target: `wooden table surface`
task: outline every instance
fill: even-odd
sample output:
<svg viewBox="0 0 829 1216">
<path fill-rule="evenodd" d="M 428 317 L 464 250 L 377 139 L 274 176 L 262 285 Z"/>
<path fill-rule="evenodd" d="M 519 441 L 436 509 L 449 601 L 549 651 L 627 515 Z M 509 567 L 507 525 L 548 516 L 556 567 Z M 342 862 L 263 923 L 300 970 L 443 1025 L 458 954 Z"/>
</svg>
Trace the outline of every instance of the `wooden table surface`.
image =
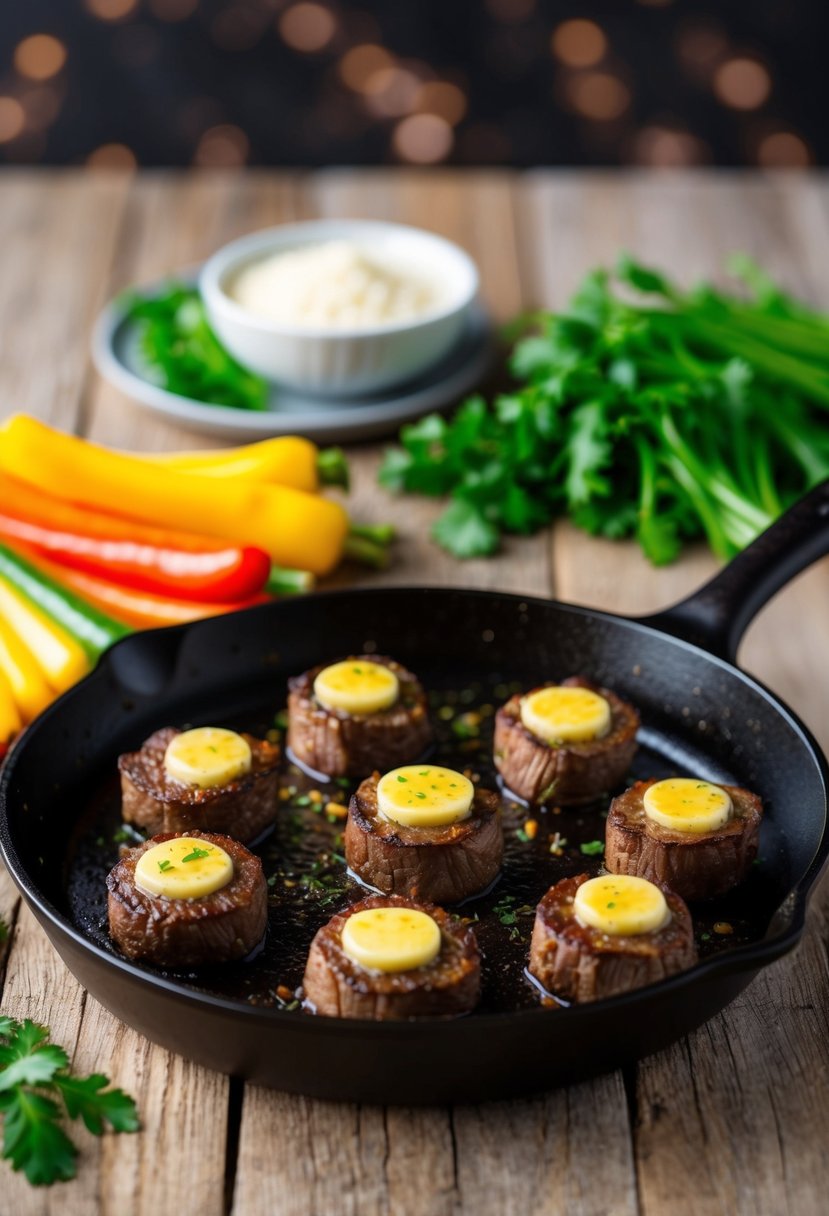
<svg viewBox="0 0 829 1216">
<path fill-rule="evenodd" d="M 79 1069 L 103 1071 L 137 1098 L 144 1130 L 98 1141 L 82 1132 L 78 1180 L 38 1192 L 1 1164 L 0 1213 L 119 1214 L 353 1216 L 560 1214 L 567 1216 L 807 1215 L 826 1212 L 829 1040 L 827 885 L 812 902 L 808 932 L 798 952 L 767 969 L 731 1007 L 687 1039 L 629 1071 L 529 1100 L 472 1107 L 408 1110 L 329 1104 L 246 1085 L 167 1053 L 119 1023 L 83 991 L 59 960 L 4 873 L 0 882 L 0 912 L 12 928 L 5 958 L 2 1010 L 48 1023 Z M 126 448 L 191 447 L 194 439 L 138 411 L 94 375 L 88 355 L 91 322 L 106 299 L 120 288 L 192 264 L 232 237 L 269 224 L 315 216 L 362 216 L 393 219 L 432 228 L 464 245 L 480 265 L 485 296 L 499 320 L 531 304 L 562 305 L 584 271 L 628 248 L 688 279 L 717 272 L 726 253 L 739 248 L 755 255 L 789 287 L 828 308 L 829 190 L 821 176 L 702 174 L 368 172 L 117 175 L 5 170 L 0 180 L 0 334 L 0 414 L 23 409 L 85 436 Z M 656 572 L 632 546 L 589 540 L 566 524 L 510 545 L 496 560 L 459 563 L 438 552 L 426 538 L 435 505 L 391 499 L 374 485 L 380 446 L 354 449 L 353 513 L 365 519 L 392 519 L 401 530 L 397 560 L 389 572 L 362 581 L 472 585 L 551 596 L 629 613 L 657 608 L 691 590 L 713 570 L 713 561 L 701 549 Z M 826 681 L 829 670 L 829 568 L 821 563 L 783 592 L 753 626 L 741 653 L 744 664 L 787 699 L 829 746 Z"/>
</svg>

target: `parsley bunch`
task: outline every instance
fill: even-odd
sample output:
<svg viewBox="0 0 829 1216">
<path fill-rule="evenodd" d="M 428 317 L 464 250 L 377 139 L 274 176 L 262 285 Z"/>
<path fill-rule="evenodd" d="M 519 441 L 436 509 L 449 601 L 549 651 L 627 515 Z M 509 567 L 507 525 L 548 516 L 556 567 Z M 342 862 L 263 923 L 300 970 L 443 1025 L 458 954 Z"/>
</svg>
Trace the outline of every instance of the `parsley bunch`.
<svg viewBox="0 0 829 1216">
<path fill-rule="evenodd" d="M 85 1078 L 70 1074 L 68 1054 L 60 1047 L 48 1042 L 49 1030 L 27 1019 L 21 1023 L 7 1017 L 0 1017 L 0 1107 L 4 1128 L 2 1156 L 10 1161 L 14 1170 L 22 1170 L 33 1185 L 45 1185 L 74 1178 L 77 1150 L 62 1128 L 63 1107 L 70 1120 L 81 1117 L 88 1130 L 96 1135 L 102 1135 L 105 1121 L 116 1131 L 135 1131 L 139 1125 L 134 1101 L 119 1089 L 104 1089 L 109 1083 L 105 1076 L 96 1073 Z"/>
<path fill-rule="evenodd" d="M 563 314 L 539 313 L 525 320 L 510 365 L 519 386 L 488 404 L 478 396 L 466 401 L 448 421 L 434 414 L 401 431 L 401 446 L 386 453 L 379 481 L 390 489 L 451 498 L 432 530 L 437 543 L 462 559 L 494 553 L 503 533 L 532 533 L 558 515 L 566 515 L 588 532 L 612 538 L 635 536 L 650 560 L 657 565 L 675 560 L 685 542 L 704 536 L 714 553 L 726 560 L 746 545 L 810 487 L 829 476 L 829 319 L 788 297 L 749 259 L 736 255 L 729 267 L 742 281 L 743 293 L 728 294 L 705 283 L 685 294 L 662 275 L 624 256 L 613 274 L 598 269 L 587 276 Z"/>
<path fill-rule="evenodd" d="M 266 408 L 268 388 L 264 380 L 240 365 L 223 347 L 209 326 L 201 298 L 197 289 L 170 282 L 159 295 L 152 297 L 128 297 L 125 302 L 125 315 L 131 320 L 139 322 L 139 353 L 157 382 L 170 392 L 204 403 L 261 411 Z"/>
</svg>

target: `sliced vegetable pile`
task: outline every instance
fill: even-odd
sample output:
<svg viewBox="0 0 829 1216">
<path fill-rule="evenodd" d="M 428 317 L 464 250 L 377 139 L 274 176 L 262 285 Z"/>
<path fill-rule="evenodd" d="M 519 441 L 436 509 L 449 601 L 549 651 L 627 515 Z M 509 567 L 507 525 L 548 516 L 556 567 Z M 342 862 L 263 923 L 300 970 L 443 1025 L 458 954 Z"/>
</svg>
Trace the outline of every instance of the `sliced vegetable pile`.
<svg viewBox="0 0 829 1216">
<path fill-rule="evenodd" d="M 114 1131 L 129 1132 L 137 1130 L 139 1123 L 134 1100 L 121 1090 L 108 1088 L 108 1078 L 100 1074 L 81 1077 L 71 1073 L 67 1054 L 61 1046 L 48 1042 L 49 1030 L 29 1020 L 18 1022 L 8 1017 L 0 1017 L 0 1107 L 4 1128 L 2 1155 L 34 1185 L 48 1185 L 75 1177 L 77 1149 L 63 1129 L 64 1115 L 73 1120 L 80 1118 L 91 1133 L 101 1136 L 107 1123 Z"/>
<path fill-rule="evenodd" d="M 614 538 L 634 535 L 655 565 L 674 561 L 685 542 L 703 536 L 717 556 L 726 559 L 741 549 L 809 488 L 829 475 L 829 319 L 790 298 L 746 257 L 734 257 L 730 265 L 745 287 L 745 295 L 725 293 L 707 283 L 684 293 L 662 275 L 623 257 L 613 276 L 602 269 L 589 274 L 563 314 L 540 313 L 530 318 L 510 360 L 519 386 L 488 404 L 478 397 L 464 403 L 449 422 L 435 414 L 401 431 L 401 446 L 388 452 L 379 475 L 389 489 L 452 498 L 434 528 L 433 537 L 448 551 L 463 558 L 494 553 L 504 532 L 531 533 L 561 513 L 589 532 Z"/>
<path fill-rule="evenodd" d="M 319 494 L 323 485 L 347 486 L 347 466 L 338 448 L 322 452 L 306 440 L 287 436 L 228 451 L 136 456 L 114 452 L 60 432 L 21 414 L 0 427 L 0 749 L 55 698 L 85 674 L 110 644 L 137 628 L 181 623 L 263 602 L 270 596 L 306 591 L 346 555 L 379 566 L 387 560 L 391 529 L 352 526 L 342 505 Z"/>
<path fill-rule="evenodd" d="M 138 322 L 140 352 L 146 364 L 162 387 L 174 393 L 206 403 L 251 410 L 266 409 L 268 389 L 265 381 L 240 365 L 222 346 L 210 328 L 199 292 L 194 288 L 178 283 L 168 283 L 160 294 L 151 298 L 126 296 L 123 305 L 126 316 Z"/>
</svg>

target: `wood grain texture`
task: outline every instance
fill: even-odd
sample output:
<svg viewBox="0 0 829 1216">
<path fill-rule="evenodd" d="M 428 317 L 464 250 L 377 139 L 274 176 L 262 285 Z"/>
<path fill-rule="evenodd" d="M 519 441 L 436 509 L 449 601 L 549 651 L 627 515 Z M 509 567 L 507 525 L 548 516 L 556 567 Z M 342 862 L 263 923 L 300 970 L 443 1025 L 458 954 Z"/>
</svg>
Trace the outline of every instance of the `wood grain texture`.
<svg viewBox="0 0 829 1216">
<path fill-rule="evenodd" d="M 825 1128 L 829 1120 L 829 894 L 824 886 L 813 906 L 806 938 L 798 953 L 765 971 L 729 1009 L 686 1040 L 622 1077 L 619 1073 L 535 1099 L 483 1107 L 408 1111 L 329 1104 L 239 1085 L 167 1053 L 116 1022 L 69 976 L 4 873 L 0 878 L 0 913 L 12 929 L 5 950 L 3 1012 L 45 1020 L 82 1070 L 100 1069 L 138 1098 L 144 1127 L 136 1136 L 76 1137 L 83 1154 L 76 1182 L 36 1192 L 4 1167 L 1 1210 L 16 1214 L 168 1213 L 399 1216 L 499 1216 L 530 1212 L 553 1216 L 715 1216 L 737 1214 L 815 1216 L 825 1210 Z M 87 349 L 90 322 L 103 299 L 135 281 L 145 281 L 196 262 L 226 239 L 267 224 L 317 215 L 365 215 L 424 225 L 463 243 L 480 264 L 484 296 L 498 321 L 531 304 L 562 305 L 585 270 L 627 248 L 674 269 L 683 282 L 719 271 L 724 255 L 738 247 L 754 253 L 791 288 L 829 307 L 823 268 L 829 243 L 829 189 L 821 177 L 688 174 L 331 172 L 313 174 L 99 174 L 6 172 L 0 180 L 0 233 L 6 240 L 0 316 L 6 338 L 0 369 L 0 414 L 23 408 L 101 441 L 138 449 L 193 446 L 193 438 L 137 410 L 90 372 Z M 462 584 L 549 595 L 629 613 L 649 612 L 687 594 L 716 568 L 700 547 L 672 567 L 655 571 L 632 546 L 587 539 L 566 523 L 537 538 L 511 542 L 497 561 L 457 563 L 440 554 L 427 538 L 440 504 L 380 495 L 374 482 L 382 445 L 365 445 L 351 453 L 356 482 L 350 504 L 356 518 L 393 521 L 402 533 L 394 567 L 387 572 L 342 571 L 341 582 Z M 752 626 L 742 651 L 744 664 L 785 697 L 829 746 L 824 690 L 815 675 L 829 661 L 829 567 L 824 562 L 789 586 Z M 49 276 L 32 277 L 32 265 L 49 266 Z"/>
</svg>

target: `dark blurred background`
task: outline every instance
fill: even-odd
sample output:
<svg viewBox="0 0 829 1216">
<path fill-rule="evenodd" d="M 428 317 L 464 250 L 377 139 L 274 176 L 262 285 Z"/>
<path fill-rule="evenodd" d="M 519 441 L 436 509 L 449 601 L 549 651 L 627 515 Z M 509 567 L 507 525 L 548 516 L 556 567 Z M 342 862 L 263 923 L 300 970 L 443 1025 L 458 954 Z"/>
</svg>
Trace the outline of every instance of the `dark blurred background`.
<svg viewBox="0 0 829 1216">
<path fill-rule="evenodd" d="M 827 60 L 828 0 L 618 0 L 606 4 L 583 0 L 247 0 L 4 0 L 0 21 L 0 157 L 9 163 L 206 166 L 363 164 L 688 165 L 803 167 L 829 160 Z"/>
</svg>

